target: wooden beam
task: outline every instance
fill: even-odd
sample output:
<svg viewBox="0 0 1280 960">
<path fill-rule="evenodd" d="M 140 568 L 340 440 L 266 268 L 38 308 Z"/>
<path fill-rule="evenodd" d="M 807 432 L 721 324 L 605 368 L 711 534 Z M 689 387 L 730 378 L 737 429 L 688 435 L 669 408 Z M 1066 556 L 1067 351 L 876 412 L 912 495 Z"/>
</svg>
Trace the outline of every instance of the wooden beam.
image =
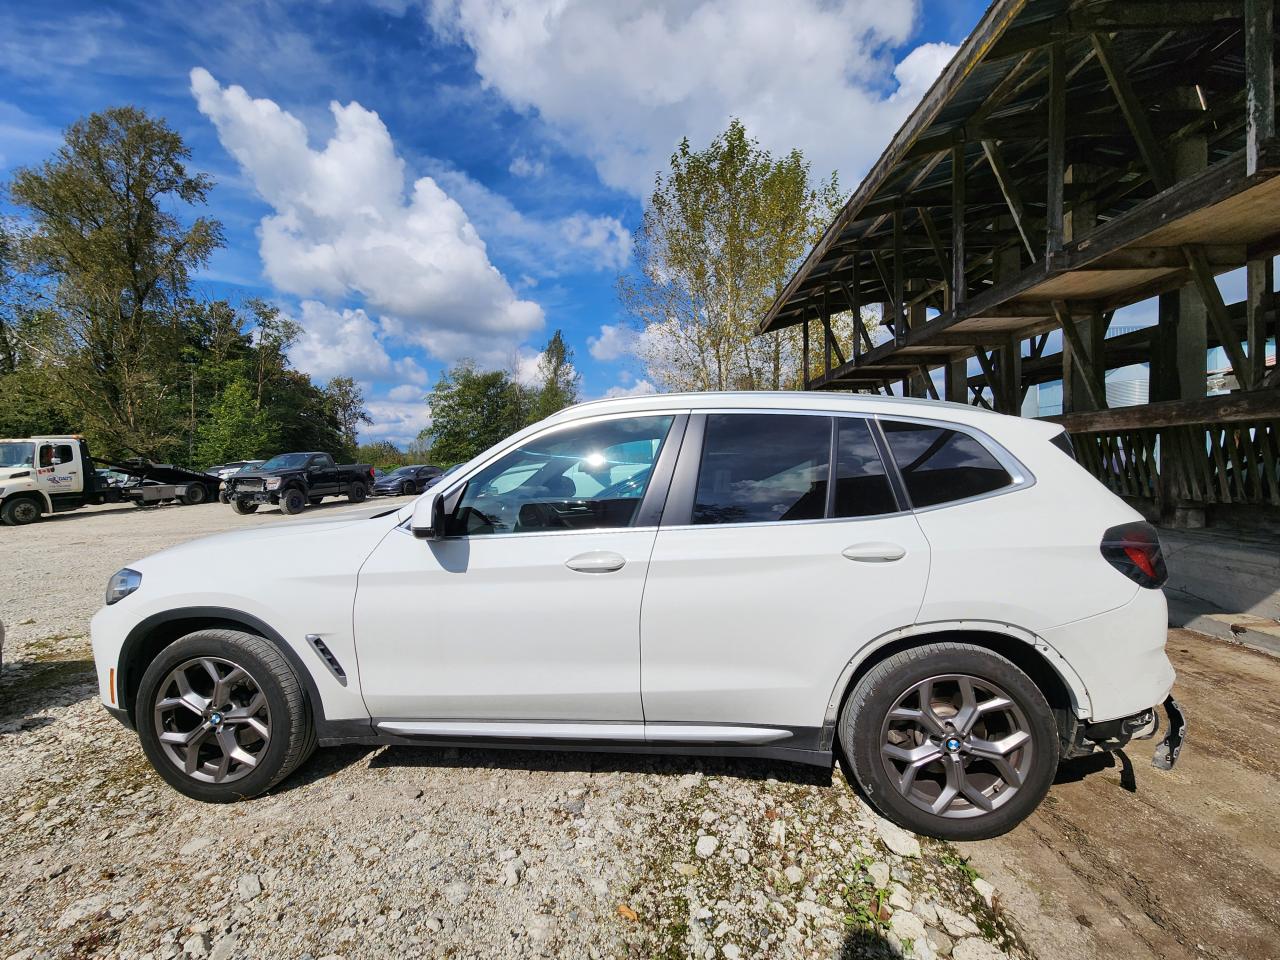
<svg viewBox="0 0 1280 960">
<path fill-rule="evenodd" d="M 966 173 L 963 142 L 953 146 L 951 150 L 952 193 L 951 200 L 952 228 L 952 269 L 951 292 L 952 310 L 957 309 L 967 298 L 966 284 L 965 237 L 965 214 L 967 209 L 966 190 Z"/>
<path fill-rule="evenodd" d="M 1046 223 L 1046 257 L 1052 257 L 1062 249 L 1064 238 L 1064 188 L 1066 176 L 1065 148 L 1066 104 L 1066 76 L 1065 53 L 1062 42 L 1056 42 L 1050 48 L 1049 90 L 1047 107 L 1048 117 Z"/>
<path fill-rule="evenodd" d="M 1030 236 L 1025 210 L 1010 172 L 994 140 L 983 140 L 981 144 L 989 165 L 998 183 L 1018 233 L 1032 260 L 1038 259 L 1036 250 Z"/>
<path fill-rule="evenodd" d="M 1272 257 L 1261 260 L 1250 260 L 1247 265 L 1246 278 L 1246 337 L 1252 382 L 1256 384 L 1262 383 L 1266 376 L 1265 361 L 1267 333 L 1265 319 L 1274 299 L 1274 261 Z"/>
<path fill-rule="evenodd" d="M 941 399 L 938 392 L 927 365 L 921 364 L 919 368 L 919 375 L 925 386 L 927 392 L 933 400 L 937 400 Z"/>
<path fill-rule="evenodd" d="M 1240 392 L 1190 400 L 1159 402 L 1140 406 L 1120 407 L 1115 409 L 1045 417 L 1046 421 L 1062 424 L 1070 433 L 1088 433 L 1140 429 L 1154 429 L 1192 425 L 1276 420 L 1280 418 L 1280 392 L 1267 390 Z"/>
<path fill-rule="evenodd" d="M 1173 182 L 1163 151 L 1155 137 L 1146 111 L 1134 90 L 1124 66 L 1120 64 L 1108 39 L 1101 34 L 1093 33 L 1091 39 L 1095 53 L 1138 147 L 1140 153 L 1158 190 L 1167 189 Z"/>
<path fill-rule="evenodd" d="M 1083 382 L 1092 406 L 1099 411 L 1107 408 L 1105 389 L 1099 389 L 1100 378 L 1095 375 L 1092 359 L 1089 355 L 1078 327 L 1072 318 L 1071 312 L 1067 304 L 1061 301 L 1055 301 L 1053 305 L 1065 343 L 1072 353 L 1073 362 L 1079 365 L 1084 374 Z"/>
<path fill-rule="evenodd" d="M 811 386 L 810 375 L 810 364 L 809 319 L 806 311 L 802 324 L 802 369 L 803 373 L 802 378 L 804 389 L 808 390 Z"/>
<path fill-rule="evenodd" d="M 1209 319 L 1212 324 L 1241 387 L 1249 390 L 1254 384 L 1251 368 L 1244 353 L 1239 339 L 1234 333 L 1226 307 L 1212 271 L 1202 251 L 1193 245 L 1183 248 L 1194 283 L 1207 310 Z"/>
<path fill-rule="evenodd" d="M 907 324 L 904 310 L 906 271 L 903 256 L 903 211 L 901 207 L 896 207 L 893 213 L 893 281 L 892 296 L 894 308 L 894 322 L 893 329 L 897 339 L 905 338 Z"/>
<path fill-rule="evenodd" d="M 1250 175 L 1264 168 L 1267 162 L 1264 154 L 1266 146 L 1276 136 L 1275 115 L 1276 107 L 1274 86 L 1275 0 L 1245 0 L 1245 71 L 1246 93 L 1246 170 Z"/>
<path fill-rule="evenodd" d="M 940 269 L 945 291 L 945 309 L 951 309 L 953 301 L 951 267 L 934 220 L 927 207 L 918 207 L 917 212 L 932 247 Z"/>
</svg>

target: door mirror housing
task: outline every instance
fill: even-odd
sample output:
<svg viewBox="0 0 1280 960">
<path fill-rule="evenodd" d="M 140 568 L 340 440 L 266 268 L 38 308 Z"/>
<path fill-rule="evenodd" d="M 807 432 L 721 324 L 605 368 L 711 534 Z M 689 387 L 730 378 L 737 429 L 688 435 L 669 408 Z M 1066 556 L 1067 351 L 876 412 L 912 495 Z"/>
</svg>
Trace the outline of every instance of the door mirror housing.
<svg viewBox="0 0 1280 960">
<path fill-rule="evenodd" d="M 438 540 L 444 537 L 446 524 L 444 499 L 439 492 L 425 494 L 415 503 L 410 522 L 411 531 L 417 539 Z"/>
</svg>

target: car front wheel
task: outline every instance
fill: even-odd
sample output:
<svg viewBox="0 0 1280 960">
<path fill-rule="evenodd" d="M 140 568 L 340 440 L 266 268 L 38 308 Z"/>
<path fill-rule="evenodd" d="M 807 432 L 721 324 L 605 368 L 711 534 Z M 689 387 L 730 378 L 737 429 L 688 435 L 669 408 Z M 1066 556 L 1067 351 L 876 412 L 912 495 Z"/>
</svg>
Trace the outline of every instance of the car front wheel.
<svg viewBox="0 0 1280 960">
<path fill-rule="evenodd" d="M 315 734 L 305 694 L 288 662 L 274 645 L 259 637 L 233 630 L 212 629 L 189 634 L 163 650 L 147 669 L 140 685 L 136 716 L 142 748 L 161 777 L 185 796 L 207 802 L 229 802 L 259 795 L 292 772 L 315 748 Z"/>
<path fill-rule="evenodd" d="M 286 491 L 280 495 L 279 503 L 282 512 L 289 515 L 295 515 L 302 512 L 308 504 L 308 499 L 301 490 L 295 488 Z"/>
<path fill-rule="evenodd" d="M 899 652 L 874 667 L 855 685 L 840 714 L 839 739 L 857 782 L 873 805 L 887 818 L 915 832 L 944 840 L 978 840 L 1003 834 L 1025 819 L 1047 794 L 1059 760 L 1058 732 L 1053 713 L 1038 686 L 1008 658 L 972 644 L 941 642 Z"/>
</svg>

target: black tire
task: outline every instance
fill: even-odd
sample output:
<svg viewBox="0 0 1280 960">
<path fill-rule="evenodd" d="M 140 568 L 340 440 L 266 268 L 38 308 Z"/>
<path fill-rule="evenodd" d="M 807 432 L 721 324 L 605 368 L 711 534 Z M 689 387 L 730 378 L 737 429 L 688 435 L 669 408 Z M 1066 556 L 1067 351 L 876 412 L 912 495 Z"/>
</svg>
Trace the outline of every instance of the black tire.
<svg viewBox="0 0 1280 960">
<path fill-rule="evenodd" d="M 230 497 L 226 491 L 223 490 L 218 493 L 218 498 L 221 503 L 226 504 L 230 503 Z"/>
<path fill-rule="evenodd" d="M 231 499 L 232 507 L 235 513 L 242 515 L 254 514 L 259 508 L 260 504 L 239 498 Z"/>
<path fill-rule="evenodd" d="M 300 489 L 295 488 L 284 491 L 280 496 L 279 504 L 282 512 L 289 515 L 295 515 L 302 512 L 308 504 L 308 498 Z"/>
<path fill-rule="evenodd" d="M 310 707 L 304 689 L 286 658 L 273 644 L 257 636 L 229 629 L 208 629 L 189 634 L 163 649 L 146 669 L 139 688 L 135 717 L 142 747 L 155 770 L 174 789 L 195 800 L 214 803 L 234 802 L 260 795 L 293 772 L 316 748 L 316 736 Z M 270 719 L 270 736 L 254 768 L 241 778 L 225 783 L 204 782 L 184 773 L 161 745 L 156 719 L 156 703 L 164 692 L 160 687 L 170 673 L 185 662 L 203 657 L 219 658 L 243 668 L 265 697 Z"/>
<path fill-rule="evenodd" d="M 347 496 L 350 503 L 360 503 L 365 501 L 367 497 L 367 488 L 363 482 L 355 481 L 349 485 Z"/>
<path fill-rule="evenodd" d="M 21 496 L 6 500 L 0 508 L 0 522 L 10 526 L 21 526 L 36 522 L 41 518 L 42 512 L 40 505 L 33 497 Z"/>
<path fill-rule="evenodd" d="M 1042 692 L 1026 674 L 1007 658 L 978 646 L 956 642 L 939 642 L 908 649 L 885 659 L 862 677 L 847 697 L 839 718 L 839 740 L 853 777 L 870 802 L 884 817 L 916 833 L 946 840 L 979 840 L 1005 834 L 1029 815 L 1047 795 L 1059 761 L 1059 738 L 1055 717 Z M 897 779 L 891 777 L 881 750 L 888 713 L 913 686 L 933 677 L 966 676 L 997 685 L 1020 711 L 1030 737 L 1031 755 L 1016 791 L 993 810 L 961 818 L 941 816 L 920 808 L 899 790 Z M 964 766 L 972 777 L 972 763 L 983 761 L 971 757 Z M 941 762 L 934 770 L 946 769 Z"/>
<path fill-rule="evenodd" d="M 186 486 L 184 495 L 180 496 L 177 500 L 184 505 L 199 505 L 204 503 L 208 497 L 208 492 L 203 484 L 190 484 Z"/>
</svg>

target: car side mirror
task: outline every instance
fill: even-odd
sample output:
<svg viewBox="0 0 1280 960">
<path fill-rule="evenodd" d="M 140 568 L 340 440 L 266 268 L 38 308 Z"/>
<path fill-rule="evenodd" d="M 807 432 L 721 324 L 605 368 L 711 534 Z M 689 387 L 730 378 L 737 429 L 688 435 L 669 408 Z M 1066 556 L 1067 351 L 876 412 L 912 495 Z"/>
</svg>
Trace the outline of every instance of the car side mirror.
<svg viewBox="0 0 1280 960">
<path fill-rule="evenodd" d="M 411 531 L 416 538 L 428 540 L 439 540 L 445 536 L 445 520 L 444 499 L 438 492 L 426 494 L 415 503 L 410 523 Z"/>
</svg>

